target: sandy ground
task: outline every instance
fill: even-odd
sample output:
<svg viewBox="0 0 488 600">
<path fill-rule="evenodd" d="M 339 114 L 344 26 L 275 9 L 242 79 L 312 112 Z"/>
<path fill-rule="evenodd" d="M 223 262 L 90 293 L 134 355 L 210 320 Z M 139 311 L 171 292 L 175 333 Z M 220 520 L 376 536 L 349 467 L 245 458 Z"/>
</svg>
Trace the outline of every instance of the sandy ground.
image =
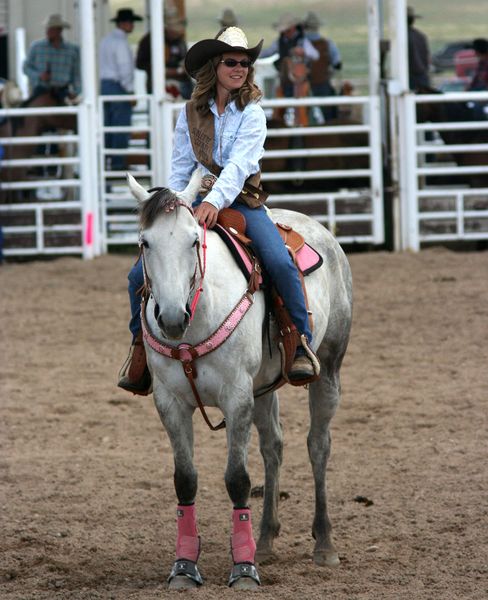
<svg viewBox="0 0 488 600">
<path fill-rule="evenodd" d="M 308 409 L 305 391 L 286 388 L 281 394 L 285 447 L 281 486 L 290 496 L 281 502 L 282 532 L 275 545 L 280 560 L 260 568 L 263 585 L 255 594 L 256 598 L 290 599 L 486 599 L 488 595 L 487 411 L 488 253 L 457 253 L 435 248 L 416 255 L 377 253 L 351 255 L 355 290 L 355 312 L 351 344 L 342 370 L 343 398 L 333 424 L 333 443 L 328 482 L 329 511 L 342 564 L 333 571 L 311 563 L 313 488 L 306 448 Z M 172 479 L 172 454 L 150 398 L 139 399 L 115 388 L 116 373 L 126 355 L 129 339 L 125 326 L 128 315 L 125 280 L 131 257 L 108 256 L 88 262 L 68 258 L 0 267 L 1 302 L 0 429 L 0 599 L 139 599 L 170 598 L 165 581 L 173 560 L 175 528 L 175 498 Z M 223 432 L 211 433 L 196 413 L 196 461 L 199 471 L 198 511 L 203 547 L 200 566 L 206 586 L 189 594 L 202 600 L 236 597 L 225 585 L 230 570 L 229 537 L 231 506 L 224 488 L 225 440 Z M 249 458 L 253 486 L 262 483 L 261 462 L 254 434 Z M 252 499 L 255 529 L 260 517 L 260 499 Z M 357 502 L 358 495 L 372 502 Z"/>
</svg>

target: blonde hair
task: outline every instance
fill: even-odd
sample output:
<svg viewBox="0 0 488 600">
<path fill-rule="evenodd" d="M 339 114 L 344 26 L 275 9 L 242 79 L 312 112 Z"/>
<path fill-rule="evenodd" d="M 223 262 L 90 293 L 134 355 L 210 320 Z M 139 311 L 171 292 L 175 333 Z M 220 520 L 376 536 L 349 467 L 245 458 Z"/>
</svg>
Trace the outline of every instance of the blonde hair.
<svg viewBox="0 0 488 600">
<path fill-rule="evenodd" d="M 196 83 L 191 98 L 195 105 L 198 112 L 206 115 L 209 111 L 209 101 L 215 98 L 217 87 L 217 67 L 221 59 L 220 55 L 210 60 L 200 69 L 195 73 Z M 258 86 L 254 83 L 254 67 L 251 65 L 248 70 L 246 80 L 242 86 L 237 90 L 231 92 L 230 99 L 235 101 L 238 109 L 242 111 L 249 103 L 258 101 L 262 98 L 262 93 Z"/>
</svg>

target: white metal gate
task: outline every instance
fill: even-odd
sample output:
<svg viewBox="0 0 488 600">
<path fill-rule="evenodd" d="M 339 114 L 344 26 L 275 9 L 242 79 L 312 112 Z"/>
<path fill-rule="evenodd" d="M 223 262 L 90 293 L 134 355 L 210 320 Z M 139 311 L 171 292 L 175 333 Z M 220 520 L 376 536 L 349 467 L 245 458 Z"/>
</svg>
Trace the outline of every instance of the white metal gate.
<svg viewBox="0 0 488 600">
<path fill-rule="evenodd" d="M 485 161 L 488 154 L 488 120 L 472 121 L 442 121 L 440 115 L 428 122 L 418 119 L 427 105 L 433 113 L 440 112 L 439 107 L 452 103 L 473 103 L 488 104 L 488 92 L 457 93 L 424 95 L 409 94 L 405 99 L 406 107 L 405 116 L 409 122 L 405 128 L 408 134 L 405 144 L 406 159 L 404 165 L 409 200 L 403 236 L 405 246 L 417 251 L 423 243 L 435 242 L 488 240 L 488 165 Z M 487 139 L 486 143 L 452 143 L 459 136 Z M 487 135 L 466 136 L 466 132 L 483 132 Z"/>
<path fill-rule="evenodd" d="M 29 146 L 34 154 L 36 145 L 43 147 L 53 144 L 68 150 L 61 156 L 43 156 L 3 160 L 0 165 L 0 192 L 12 200 L 0 205 L 0 216 L 4 241 L 3 255 L 10 256 L 67 254 L 80 254 L 87 258 L 93 255 L 96 231 L 97 198 L 90 195 L 90 177 L 89 162 L 83 159 L 89 151 L 86 144 L 86 138 L 79 133 L 88 130 L 86 106 L 77 107 L 0 109 L 0 119 L 48 114 L 76 116 L 76 132 L 59 132 L 27 137 L 16 136 L 0 138 L 0 145 L 5 148 L 22 145 Z M 53 169 L 53 174 L 42 177 L 7 181 L 6 172 L 17 167 L 40 168 L 46 170 Z M 17 201 L 17 192 L 30 192 L 31 199 Z"/>
<path fill-rule="evenodd" d="M 127 186 L 125 171 L 112 170 L 109 165 L 111 156 L 122 156 L 127 164 L 127 170 L 131 172 L 147 190 L 158 184 L 155 175 L 156 156 L 154 146 L 154 137 L 152 125 L 154 121 L 155 103 L 153 96 L 123 95 L 125 96 L 100 96 L 98 107 L 99 153 L 100 192 L 100 226 L 102 251 L 106 253 L 110 246 L 133 244 L 137 243 L 137 224 L 136 203 Z M 131 127 L 109 127 L 104 125 L 104 102 L 129 101 L 137 102 L 132 118 Z M 129 133 L 129 144 L 127 148 L 118 150 L 107 148 L 105 142 L 105 133 Z"/>
</svg>

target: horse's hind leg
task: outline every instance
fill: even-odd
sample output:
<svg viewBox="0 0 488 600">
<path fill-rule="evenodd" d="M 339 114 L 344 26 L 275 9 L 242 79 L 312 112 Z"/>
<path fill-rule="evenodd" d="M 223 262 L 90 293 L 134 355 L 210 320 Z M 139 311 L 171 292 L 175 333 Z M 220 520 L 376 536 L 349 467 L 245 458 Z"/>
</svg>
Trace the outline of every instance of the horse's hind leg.
<svg viewBox="0 0 488 600">
<path fill-rule="evenodd" d="M 310 385 L 309 397 L 311 424 L 307 440 L 308 450 L 313 472 L 315 487 L 315 512 L 312 530 L 312 535 L 316 541 L 313 555 L 315 563 L 322 566 L 335 566 L 339 564 L 339 558 L 331 539 L 331 525 L 327 511 L 326 484 L 326 471 L 327 463 L 330 453 L 331 438 L 329 426 L 331 420 L 335 413 L 339 401 L 340 387 L 339 375 L 338 371 L 331 371 L 329 365 L 322 364 L 322 369 L 320 379 Z"/>
<path fill-rule="evenodd" d="M 273 547 L 274 539 L 279 535 L 280 525 L 278 513 L 279 491 L 279 474 L 282 461 L 283 447 L 282 430 L 279 418 L 279 405 L 278 394 L 274 392 L 255 400 L 254 419 L 259 435 L 260 452 L 263 458 L 265 473 L 263 509 L 259 536 L 255 558 L 257 562 L 264 563 L 274 558 Z"/>
</svg>

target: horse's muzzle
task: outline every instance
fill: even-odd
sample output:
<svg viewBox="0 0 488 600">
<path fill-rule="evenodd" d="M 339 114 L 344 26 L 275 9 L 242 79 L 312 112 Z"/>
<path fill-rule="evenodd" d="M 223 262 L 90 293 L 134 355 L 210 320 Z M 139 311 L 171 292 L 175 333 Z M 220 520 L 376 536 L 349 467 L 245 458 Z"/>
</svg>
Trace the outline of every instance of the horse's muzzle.
<svg viewBox="0 0 488 600">
<path fill-rule="evenodd" d="M 188 327 L 190 322 L 190 312 L 187 305 L 185 310 L 178 314 L 171 316 L 165 315 L 164 319 L 162 314 L 161 314 L 159 305 L 155 302 L 154 309 L 154 316 L 161 332 L 166 339 L 174 340 L 178 340 L 182 338 Z"/>
</svg>

